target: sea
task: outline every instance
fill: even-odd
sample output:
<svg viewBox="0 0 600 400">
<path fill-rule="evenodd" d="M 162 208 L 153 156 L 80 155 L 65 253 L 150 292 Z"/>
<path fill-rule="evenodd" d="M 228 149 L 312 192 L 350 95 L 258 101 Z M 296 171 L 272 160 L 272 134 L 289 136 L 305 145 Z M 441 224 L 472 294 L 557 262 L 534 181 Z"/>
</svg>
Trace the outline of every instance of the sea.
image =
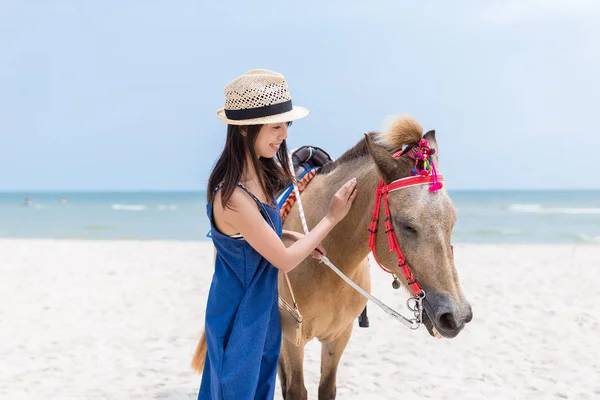
<svg viewBox="0 0 600 400">
<path fill-rule="evenodd" d="M 206 214 L 206 192 L 193 192 L 26 192 L 0 193 L 0 238 L 34 238 L 100 240 L 165 240 L 194 241 L 211 240 L 207 237 L 210 227 Z M 565 243 L 600 244 L 600 191 L 474 191 L 458 190 L 449 193 L 458 211 L 458 221 L 453 230 L 453 243 L 531 243 L 542 244 Z"/>
</svg>

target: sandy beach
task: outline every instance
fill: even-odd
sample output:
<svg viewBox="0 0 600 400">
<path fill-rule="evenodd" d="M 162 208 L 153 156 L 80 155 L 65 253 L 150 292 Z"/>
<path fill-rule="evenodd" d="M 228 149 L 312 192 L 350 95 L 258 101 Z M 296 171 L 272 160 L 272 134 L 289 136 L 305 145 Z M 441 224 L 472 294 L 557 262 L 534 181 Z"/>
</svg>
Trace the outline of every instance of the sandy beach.
<svg viewBox="0 0 600 400">
<path fill-rule="evenodd" d="M 205 302 L 212 274 L 212 243 L 208 242 L 22 240 L 0 240 L 0 399 L 196 399 L 200 378 L 188 366 L 202 327 Z M 600 399 L 600 246 L 568 245 L 487 245 L 459 244 L 455 246 L 457 266 L 463 288 L 474 309 L 474 319 L 456 339 L 440 341 L 429 336 L 424 328 L 414 332 L 395 322 L 374 306 L 369 307 L 370 329 L 356 328 L 342 360 L 338 376 L 338 399 Z M 392 290 L 389 277 L 375 267 L 372 271 L 373 293 L 391 306 L 403 311 L 407 292 Z M 306 383 L 310 399 L 317 399 L 320 347 L 316 341 L 308 344 L 305 365 Z M 276 398 L 282 398 L 278 387 Z"/>
</svg>

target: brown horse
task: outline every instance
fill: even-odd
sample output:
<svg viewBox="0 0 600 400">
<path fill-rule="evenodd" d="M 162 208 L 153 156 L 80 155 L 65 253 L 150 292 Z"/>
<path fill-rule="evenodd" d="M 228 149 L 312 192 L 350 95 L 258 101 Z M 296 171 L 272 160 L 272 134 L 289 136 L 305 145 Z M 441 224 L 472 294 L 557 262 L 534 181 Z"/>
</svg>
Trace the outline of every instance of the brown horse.
<svg viewBox="0 0 600 400">
<path fill-rule="evenodd" d="M 327 212 L 329 203 L 337 188 L 353 177 L 357 178 L 359 191 L 349 214 L 334 228 L 323 242 L 330 261 L 362 288 L 370 292 L 370 268 L 367 260 L 369 235 L 367 229 L 371 220 L 377 186 L 381 178 L 387 183 L 410 175 L 414 161 L 405 156 L 395 159 L 391 153 L 405 145 L 414 146 L 424 137 L 436 151 L 434 158 L 436 164 L 439 153 L 434 130 L 422 137 L 422 128 L 416 120 L 405 117 L 396 119 L 385 133 L 371 133 L 336 161 L 325 165 L 302 194 L 302 202 L 309 228 L 315 225 Z M 431 193 L 426 186 L 414 186 L 389 193 L 389 205 L 397 239 L 413 273 L 425 291 L 423 319 L 429 334 L 450 338 L 455 337 L 472 318 L 471 307 L 463 294 L 454 265 L 451 244 L 451 232 L 456 220 L 455 208 L 445 189 Z M 329 268 L 308 257 L 303 263 L 288 274 L 303 318 L 303 344 L 297 347 L 283 339 L 278 373 L 285 400 L 307 398 L 303 372 L 304 345 L 316 337 L 322 343 L 319 399 L 334 399 L 336 395 L 336 375 L 339 361 L 350 338 L 354 322 L 366 306 L 366 299 L 346 283 Z M 385 234 L 384 218 L 380 217 L 375 247 L 379 262 L 398 276 L 403 277 L 395 253 L 390 252 Z M 303 232 L 297 205 L 294 206 L 284 224 L 285 229 Z M 201 373 L 206 350 L 203 334 L 192 362 L 193 368 Z M 289 303 L 290 297 L 285 283 L 280 273 L 279 292 Z"/>
</svg>

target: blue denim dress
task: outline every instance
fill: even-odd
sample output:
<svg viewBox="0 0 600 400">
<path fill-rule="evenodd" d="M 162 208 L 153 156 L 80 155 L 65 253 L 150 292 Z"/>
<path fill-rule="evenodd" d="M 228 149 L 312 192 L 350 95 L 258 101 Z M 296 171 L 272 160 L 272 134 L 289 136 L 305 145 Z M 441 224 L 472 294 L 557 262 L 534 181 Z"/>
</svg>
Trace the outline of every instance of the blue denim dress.
<svg viewBox="0 0 600 400">
<path fill-rule="evenodd" d="M 275 389 L 277 368 L 281 342 L 281 327 L 278 306 L 278 270 L 265 259 L 244 240 L 235 239 L 220 233 L 214 224 L 212 204 L 207 204 L 207 214 L 211 224 L 211 236 L 217 251 L 214 273 L 208 297 L 205 324 L 207 351 L 198 400 L 218 399 L 234 400 L 273 399 Z M 261 202 L 243 186 L 238 185 L 256 201 L 263 216 L 281 238 L 282 226 L 279 210 L 275 207 Z"/>
</svg>

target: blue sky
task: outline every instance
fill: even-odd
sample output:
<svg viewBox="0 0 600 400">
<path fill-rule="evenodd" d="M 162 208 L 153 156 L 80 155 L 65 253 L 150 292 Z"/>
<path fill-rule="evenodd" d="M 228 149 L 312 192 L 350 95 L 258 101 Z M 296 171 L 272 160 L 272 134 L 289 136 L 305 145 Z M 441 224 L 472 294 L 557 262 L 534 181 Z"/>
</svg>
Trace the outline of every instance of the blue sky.
<svg viewBox="0 0 600 400">
<path fill-rule="evenodd" d="M 600 188 L 600 179 L 594 177 L 600 134 L 596 118 L 600 101 L 600 3 L 592 0 L 519 0 L 444 2 L 371 1 L 367 2 L 329 1 L 280 2 L 252 1 L 205 2 L 193 1 L 33 1 L 3 0 L 0 4 L 0 190 L 194 190 L 204 188 L 210 169 L 224 144 L 225 126 L 215 118 L 215 112 L 223 103 L 222 86 L 251 68 L 268 68 L 286 75 L 295 103 L 311 109 L 309 117 L 293 125 L 289 140 L 291 148 L 306 144 L 320 145 L 337 158 L 366 132 L 381 129 L 388 115 L 409 114 L 417 118 L 426 130 L 435 128 L 440 146 L 440 166 L 450 189 Z"/>
</svg>

